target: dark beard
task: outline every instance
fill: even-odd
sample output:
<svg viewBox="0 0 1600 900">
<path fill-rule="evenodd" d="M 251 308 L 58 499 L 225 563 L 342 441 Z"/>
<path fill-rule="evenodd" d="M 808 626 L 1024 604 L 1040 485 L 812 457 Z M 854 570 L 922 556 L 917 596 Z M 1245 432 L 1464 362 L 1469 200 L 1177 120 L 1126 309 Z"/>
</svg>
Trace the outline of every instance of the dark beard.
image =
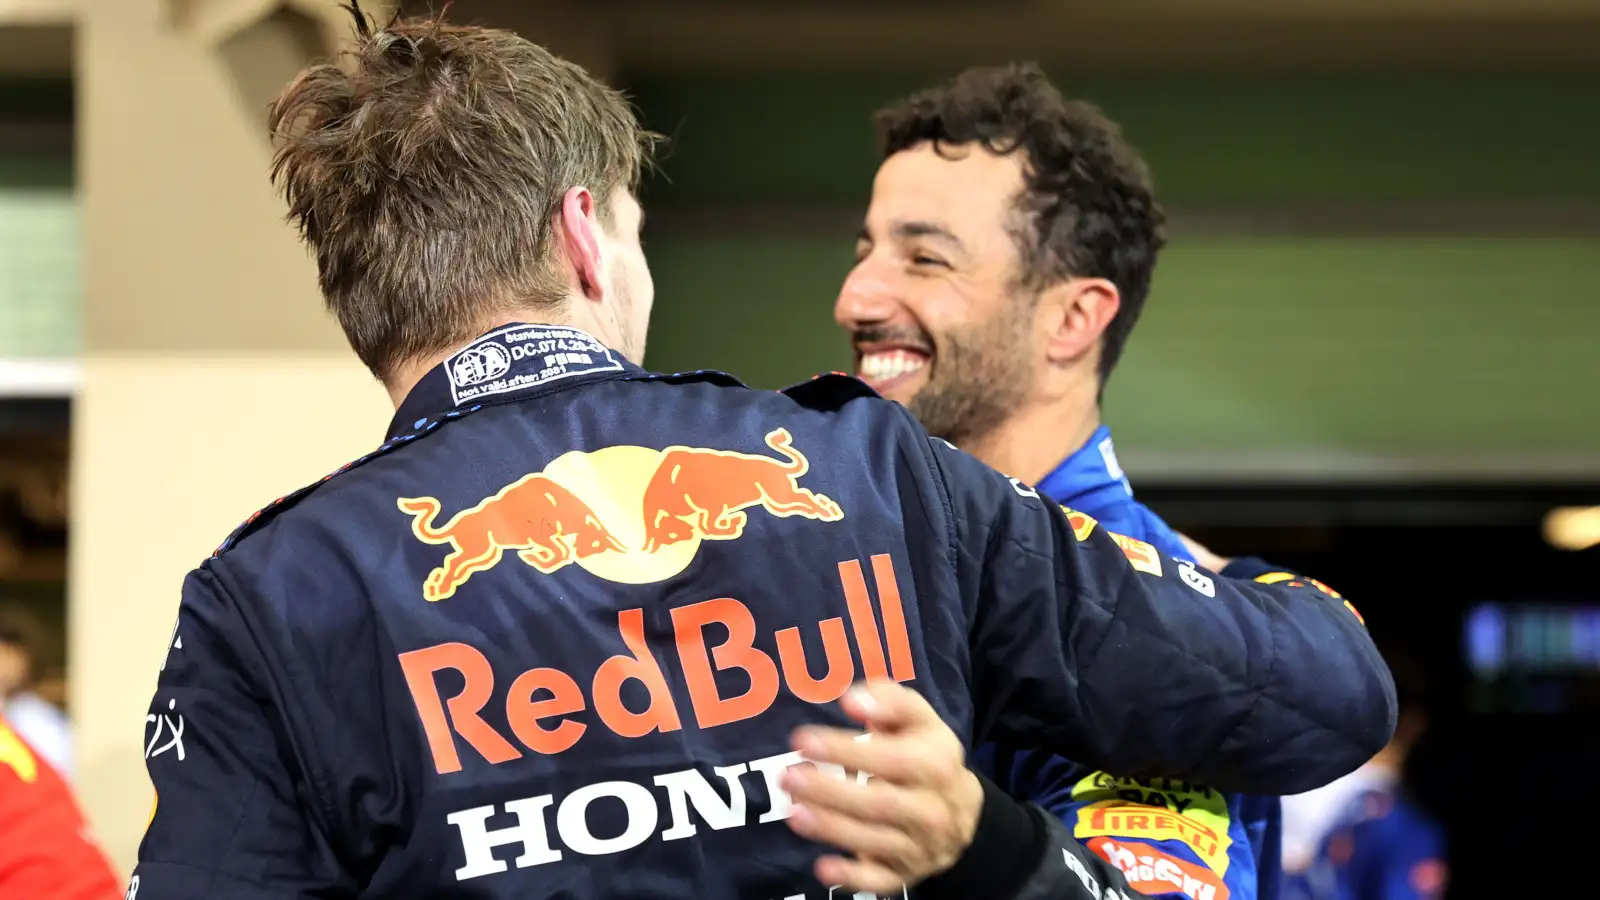
<svg viewBox="0 0 1600 900">
<path fill-rule="evenodd" d="M 1029 339 L 1033 305 L 1019 301 L 1017 307 L 1000 314 L 977 328 L 945 335 L 939 346 L 928 383 L 906 405 L 929 433 L 964 448 L 989 435 L 1024 403 L 1034 375 L 1030 363 L 1031 343 Z"/>
</svg>

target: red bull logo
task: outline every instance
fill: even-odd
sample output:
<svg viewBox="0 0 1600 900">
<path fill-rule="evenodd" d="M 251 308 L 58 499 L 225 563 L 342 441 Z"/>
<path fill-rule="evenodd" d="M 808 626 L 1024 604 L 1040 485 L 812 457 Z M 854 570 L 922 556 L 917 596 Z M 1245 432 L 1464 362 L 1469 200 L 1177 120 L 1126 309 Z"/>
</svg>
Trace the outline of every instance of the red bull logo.
<svg viewBox="0 0 1600 900">
<path fill-rule="evenodd" d="M 841 521 L 845 512 L 830 498 L 801 487 L 798 480 L 809 471 L 809 462 L 783 427 L 766 434 L 766 444 L 782 458 L 715 449 L 675 446 L 660 451 L 628 445 L 568 453 L 438 525 L 442 504 L 434 497 L 400 498 L 396 506 L 412 518 L 412 533 L 424 543 L 450 546 L 451 551 L 423 583 L 423 596 L 431 602 L 450 598 L 471 576 L 497 566 L 508 551 L 539 572 L 549 574 L 574 564 L 601 578 L 634 585 L 670 579 L 689 565 L 703 540 L 733 540 L 743 536 L 751 510 L 763 510 L 778 518 L 799 517 L 826 522 Z"/>
<path fill-rule="evenodd" d="M 792 435 L 781 427 L 766 435 L 766 444 L 785 458 L 781 460 L 735 452 L 676 446 L 668 448 L 644 494 L 645 552 L 693 538 L 727 540 L 740 538 L 748 519 L 745 509 L 758 506 L 778 517 L 798 516 L 829 522 L 841 520 L 844 512 L 829 498 L 799 487 L 797 480 L 809 470 L 809 460 L 792 446 Z"/>
<path fill-rule="evenodd" d="M 418 539 L 431 544 L 448 544 L 453 548 L 442 566 L 433 571 L 424 585 L 424 597 L 430 601 L 447 599 L 474 573 L 496 566 L 507 550 L 516 550 L 523 562 L 548 575 L 579 558 L 625 549 L 597 518 L 591 508 L 562 485 L 537 472 L 521 479 L 470 509 L 460 512 L 443 526 L 434 525 L 441 508 L 438 500 L 431 497 L 397 500 L 400 510 L 414 516 L 412 531 Z"/>
</svg>

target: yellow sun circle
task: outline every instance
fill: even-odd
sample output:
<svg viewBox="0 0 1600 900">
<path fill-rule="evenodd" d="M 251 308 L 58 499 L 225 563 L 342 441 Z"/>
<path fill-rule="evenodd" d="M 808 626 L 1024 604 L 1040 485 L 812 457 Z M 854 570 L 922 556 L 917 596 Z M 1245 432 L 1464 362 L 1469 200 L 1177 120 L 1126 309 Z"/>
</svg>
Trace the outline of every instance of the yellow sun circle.
<svg viewBox="0 0 1600 900">
<path fill-rule="evenodd" d="M 702 540 L 698 536 L 645 553 L 642 549 L 645 541 L 643 502 L 645 491 L 663 456 L 660 450 L 624 445 L 604 448 L 591 452 L 573 451 L 556 458 L 543 471 L 586 503 L 604 526 L 626 549 L 622 552 L 610 551 L 575 560 L 577 565 L 599 578 L 628 585 L 660 582 L 681 573 L 693 559 Z"/>
</svg>

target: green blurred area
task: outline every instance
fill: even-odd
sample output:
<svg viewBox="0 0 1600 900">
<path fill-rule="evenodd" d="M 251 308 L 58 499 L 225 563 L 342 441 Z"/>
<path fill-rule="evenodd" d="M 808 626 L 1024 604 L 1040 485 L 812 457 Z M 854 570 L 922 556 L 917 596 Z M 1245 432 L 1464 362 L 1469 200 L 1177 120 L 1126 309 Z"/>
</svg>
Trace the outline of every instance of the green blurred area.
<svg viewBox="0 0 1600 900">
<path fill-rule="evenodd" d="M 1290 202 L 1395 203 L 1426 201 L 1592 201 L 1600 199 L 1600 170 L 1592 150 L 1600 141 L 1600 118 L 1591 114 L 1600 74 L 1310 75 L 1082 75 L 1063 71 L 1050 74 L 1066 94 L 1095 101 L 1116 121 L 1151 164 L 1165 201 L 1173 207 Z M 871 112 L 888 101 L 951 74 L 779 74 L 648 75 L 634 78 L 630 88 L 648 126 L 673 138 L 667 183 L 652 183 L 648 197 L 660 205 L 859 202 L 867 196 L 876 161 Z"/>
<path fill-rule="evenodd" d="M 1527 216 L 1496 227 L 1496 208 L 1545 204 L 1600 210 L 1600 120 L 1589 114 L 1600 74 L 1314 75 L 1085 75 L 1052 72 L 1065 91 L 1099 102 L 1145 153 L 1178 223 L 1200 222 L 1180 233 L 1162 261 L 1150 307 L 1109 390 L 1107 411 L 1125 445 L 1153 452 L 1543 453 L 1600 455 L 1600 237 L 1521 235 Z M 852 254 L 847 225 L 835 236 L 817 231 L 815 211 L 863 209 L 876 163 L 870 114 L 876 106 L 949 73 L 785 74 L 638 74 L 629 85 L 648 125 L 675 138 L 661 177 L 647 184 L 645 200 L 651 210 L 703 213 L 700 226 L 651 228 L 647 245 L 659 288 L 648 362 L 656 368 L 722 367 L 761 387 L 773 387 L 851 362 L 830 310 Z M 70 356 L 78 347 L 81 243 L 70 159 L 0 153 L 0 356 Z M 1209 233 L 1194 211 L 1292 211 L 1318 207 L 1358 208 L 1370 231 L 1360 238 Z M 1438 202 L 1478 217 L 1479 238 L 1419 237 L 1384 233 L 1387 209 Z M 0 110 L 25 118 L 71 113 L 70 84 L 0 82 Z M 759 211 L 761 228 L 737 216 L 719 217 L 728 208 Z"/>
<path fill-rule="evenodd" d="M 1359 209 L 1373 232 L 1359 237 L 1182 233 L 1164 255 L 1147 312 L 1108 391 L 1107 414 L 1125 446 L 1148 452 L 1321 454 L 1600 454 L 1600 236 L 1533 236 L 1497 226 L 1496 209 L 1507 204 L 1585 205 L 1600 202 L 1600 167 L 1593 162 L 1600 121 L 1586 113 L 1600 78 L 1585 76 L 1093 76 L 1056 75 L 1067 92 L 1100 102 L 1145 152 L 1180 223 L 1186 210 L 1293 211 L 1318 205 Z M 830 308 L 852 257 L 848 229 L 833 237 L 800 224 L 815 207 L 864 208 L 875 164 L 869 115 L 874 106 L 930 79 L 883 75 L 674 76 L 638 79 L 633 90 L 650 126 L 676 136 L 665 180 L 650 184 L 646 201 L 655 209 L 704 210 L 713 226 L 649 236 L 659 300 L 648 360 L 654 368 L 721 367 L 760 387 L 773 387 L 851 362 Z M 1438 202 L 1480 217 L 1478 237 L 1419 237 L 1383 233 L 1386 209 Z M 769 224 L 758 231 L 736 216 L 719 231 L 716 210 L 764 208 Z"/>
<path fill-rule="evenodd" d="M 1600 449 L 1600 302 L 1600 239 L 1190 239 L 1166 252 L 1147 310 L 1107 393 L 1107 413 L 1123 443 L 1149 451 L 1348 449 L 1375 452 L 1451 451 L 1582 453 Z M 775 387 L 851 363 L 844 338 L 832 321 L 832 304 L 851 259 L 847 240 L 754 236 L 651 241 L 659 299 L 648 352 L 652 369 L 723 368 L 759 387 Z"/>
</svg>

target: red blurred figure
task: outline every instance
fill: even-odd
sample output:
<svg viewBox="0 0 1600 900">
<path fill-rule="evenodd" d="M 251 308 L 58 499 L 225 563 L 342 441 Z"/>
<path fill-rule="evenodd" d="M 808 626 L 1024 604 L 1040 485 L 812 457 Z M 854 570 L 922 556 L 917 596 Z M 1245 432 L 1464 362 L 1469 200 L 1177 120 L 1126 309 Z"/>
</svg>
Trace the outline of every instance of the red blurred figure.
<svg viewBox="0 0 1600 900">
<path fill-rule="evenodd" d="M 66 782 L 0 719 L 0 896 L 10 900 L 123 900 L 123 890 L 107 858 L 87 833 L 87 825 Z"/>
</svg>

